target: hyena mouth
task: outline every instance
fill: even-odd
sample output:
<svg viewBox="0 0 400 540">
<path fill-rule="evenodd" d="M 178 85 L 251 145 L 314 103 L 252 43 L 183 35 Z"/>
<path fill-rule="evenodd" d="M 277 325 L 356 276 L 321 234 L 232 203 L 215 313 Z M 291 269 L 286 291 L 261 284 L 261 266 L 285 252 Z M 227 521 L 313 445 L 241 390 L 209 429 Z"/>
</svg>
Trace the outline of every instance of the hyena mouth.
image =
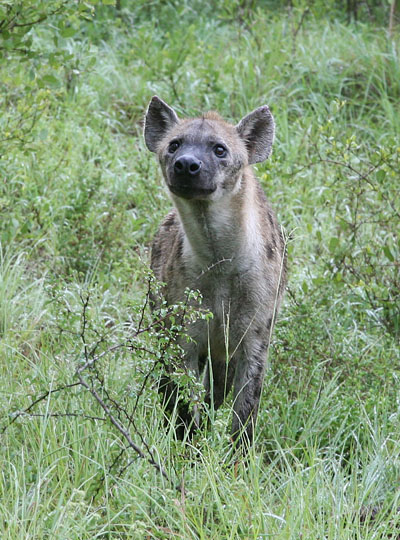
<svg viewBox="0 0 400 540">
<path fill-rule="evenodd" d="M 173 185 L 169 185 L 170 191 L 175 195 L 185 199 L 205 199 L 214 192 L 217 188 L 205 188 L 198 186 L 194 186 L 191 184 L 186 185 L 184 184 L 177 184 Z"/>
</svg>

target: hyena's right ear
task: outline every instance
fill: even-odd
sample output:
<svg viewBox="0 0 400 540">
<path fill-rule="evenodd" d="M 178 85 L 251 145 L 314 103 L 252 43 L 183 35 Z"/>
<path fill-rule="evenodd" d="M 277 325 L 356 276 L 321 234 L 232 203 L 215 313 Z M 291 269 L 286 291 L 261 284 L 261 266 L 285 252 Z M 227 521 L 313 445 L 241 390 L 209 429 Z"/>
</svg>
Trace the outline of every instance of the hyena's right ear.
<svg viewBox="0 0 400 540">
<path fill-rule="evenodd" d="M 145 141 L 147 146 L 150 151 L 155 152 L 157 151 L 157 147 L 160 141 L 171 127 L 180 121 L 178 117 L 173 109 L 166 104 L 166 103 L 156 96 L 154 95 L 149 104 L 147 112 L 145 117 L 144 134 Z"/>
</svg>

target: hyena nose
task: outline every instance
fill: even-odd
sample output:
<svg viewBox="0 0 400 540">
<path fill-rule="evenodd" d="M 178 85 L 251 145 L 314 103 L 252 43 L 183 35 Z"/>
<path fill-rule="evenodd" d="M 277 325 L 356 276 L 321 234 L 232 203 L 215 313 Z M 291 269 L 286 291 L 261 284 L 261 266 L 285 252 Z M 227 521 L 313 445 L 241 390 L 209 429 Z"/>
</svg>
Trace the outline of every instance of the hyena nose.
<svg viewBox="0 0 400 540">
<path fill-rule="evenodd" d="M 195 157 L 191 155 L 183 155 L 178 158 L 175 162 L 174 166 L 174 170 L 177 175 L 185 175 L 189 174 L 189 175 L 193 176 L 197 175 L 200 171 L 202 164 L 202 162 Z"/>
</svg>

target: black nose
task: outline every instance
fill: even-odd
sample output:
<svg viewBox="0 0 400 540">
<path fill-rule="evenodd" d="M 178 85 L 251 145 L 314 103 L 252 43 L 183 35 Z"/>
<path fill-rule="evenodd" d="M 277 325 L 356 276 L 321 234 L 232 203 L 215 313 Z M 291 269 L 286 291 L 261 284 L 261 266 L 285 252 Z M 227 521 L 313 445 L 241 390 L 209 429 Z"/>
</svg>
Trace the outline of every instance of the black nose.
<svg viewBox="0 0 400 540">
<path fill-rule="evenodd" d="M 174 166 L 174 170 L 177 175 L 189 175 L 193 176 L 197 175 L 200 171 L 202 164 L 202 162 L 195 157 L 191 155 L 183 155 L 178 158 L 175 162 Z"/>
</svg>

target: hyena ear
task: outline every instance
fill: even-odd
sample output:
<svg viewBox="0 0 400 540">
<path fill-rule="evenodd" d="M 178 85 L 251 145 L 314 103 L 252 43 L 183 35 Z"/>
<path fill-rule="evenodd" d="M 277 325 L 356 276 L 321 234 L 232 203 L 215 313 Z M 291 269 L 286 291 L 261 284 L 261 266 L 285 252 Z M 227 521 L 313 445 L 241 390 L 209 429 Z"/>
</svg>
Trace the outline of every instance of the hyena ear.
<svg viewBox="0 0 400 540">
<path fill-rule="evenodd" d="M 237 132 L 244 141 L 246 145 L 248 153 L 248 160 L 249 164 L 261 162 L 267 159 L 270 155 L 274 138 L 275 126 L 274 119 L 267 105 L 258 108 L 243 118 L 236 127 Z"/>
<path fill-rule="evenodd" d="M 145 141 L 147 146 L 150 151 L 155 152 L 157 151 L 157 147 L 160 141 L 171 127 L 179 121 L 178 117 L 173 109 L 166 104 L 166 103 L 156 96 L 153 96 L 150 102 L 145 116 L 144 135 Z"/>
</svg>

